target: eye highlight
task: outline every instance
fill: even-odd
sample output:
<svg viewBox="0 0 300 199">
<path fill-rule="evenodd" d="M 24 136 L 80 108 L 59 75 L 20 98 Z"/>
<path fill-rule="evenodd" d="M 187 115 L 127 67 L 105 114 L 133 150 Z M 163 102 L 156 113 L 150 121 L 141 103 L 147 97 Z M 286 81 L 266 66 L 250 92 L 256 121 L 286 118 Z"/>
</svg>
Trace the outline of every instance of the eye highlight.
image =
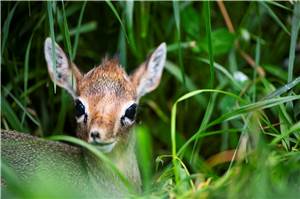
<svg viewBox="0 0 300 199">
<path fill-rule="evenodd" d="M 135 102 L 134 104 L 133 104 L 128 108 L 126 109 L 125 113 L 121 118 L 121 125 L 123 126 L 127 125 L 127 126 L 132 124 L 134 121 L 136 115 L 137 105 Z"/>
</svg>

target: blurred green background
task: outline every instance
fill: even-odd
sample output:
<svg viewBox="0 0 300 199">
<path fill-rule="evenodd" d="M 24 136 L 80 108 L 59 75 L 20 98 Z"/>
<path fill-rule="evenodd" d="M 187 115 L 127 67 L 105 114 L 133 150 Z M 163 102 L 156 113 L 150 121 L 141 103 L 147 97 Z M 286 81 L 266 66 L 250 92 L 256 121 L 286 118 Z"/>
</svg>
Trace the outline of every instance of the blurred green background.
<svg viewBox="0 0 300 199">
<path fill-rule="evenodd" d="M 136 68 L 159 43 L 166 42 L 168 46 L 167 64 L 159 87 L 141 100 L 136 130 L 137 138 L 137 150 L 142 174 L 145 197 L 150 195 L 154 197 L 253 198 L 294 198 L 300 194 L 300 103 L 299 99 L 300 51 L 299 35 L 300 17 L 300 7 L 299 2 L 179 2 L 64 2 L 1 2 L 1 75 L 1 128 L 15 130 L 43 137 L 58 134 L 75 135 L 74 106 L 71 98 L 62 88 L 54 88 L 47 71 L 43 51 L 43 42 L 52 32 L 57 42 L 82 71 L 86 72 L 101 63 L 102 57 L 118 55 L 121 63 L 129 73 Z M 174 109 L 175 100 L 188 93 L 190 98 L 177 104 L 177 114 Z M 191 92 L 197 90 L 202 93 Z"/>
</svg>

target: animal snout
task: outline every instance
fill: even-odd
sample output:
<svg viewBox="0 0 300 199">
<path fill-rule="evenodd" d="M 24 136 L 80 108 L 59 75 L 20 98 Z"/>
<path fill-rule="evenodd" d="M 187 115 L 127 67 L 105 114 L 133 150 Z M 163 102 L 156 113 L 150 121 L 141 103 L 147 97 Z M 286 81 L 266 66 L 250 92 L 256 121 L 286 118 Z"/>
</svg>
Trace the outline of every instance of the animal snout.
<svg viewBox="0 0 300 199">
<path fill-rule="evenodd" d="M 90 136 L 92 139 L 94 141 L 98 139 L 100 139 L 100 135 L 99 131 L 92 131 L 91 133 L 90 131 Z"/>
</svg>

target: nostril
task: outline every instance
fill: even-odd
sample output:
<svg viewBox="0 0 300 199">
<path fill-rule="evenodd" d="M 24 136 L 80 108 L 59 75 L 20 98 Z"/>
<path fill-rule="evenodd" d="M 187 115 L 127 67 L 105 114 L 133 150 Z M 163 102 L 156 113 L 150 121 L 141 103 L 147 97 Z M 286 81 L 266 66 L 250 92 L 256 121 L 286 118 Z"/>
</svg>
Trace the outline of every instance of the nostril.
<svg viewBox="0 0 300 199">
<path fill-rule="evenodd" d="M 98 138 L 99 140 L 100 136 L 100 133 L 97 131 L 93 131 L 92 133 L 91 131 L 91 136 L 94 140 Z"/>
</svg>

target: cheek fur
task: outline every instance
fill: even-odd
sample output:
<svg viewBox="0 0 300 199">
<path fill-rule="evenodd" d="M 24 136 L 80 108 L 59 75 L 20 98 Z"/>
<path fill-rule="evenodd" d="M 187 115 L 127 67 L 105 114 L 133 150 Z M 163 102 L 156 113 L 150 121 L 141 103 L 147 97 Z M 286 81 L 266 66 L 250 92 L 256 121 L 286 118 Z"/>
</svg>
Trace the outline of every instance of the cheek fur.
<svg viewBox="0 0 300 199">
<path fill-rule="evenodd" d="M 78 125 L 76 133 L 76 136 L 81 139 L 85 141 L 89 140 L 88 139 L 88 129 L 87 124 L 82 123 L 78 124 Z"/>
</svg>

